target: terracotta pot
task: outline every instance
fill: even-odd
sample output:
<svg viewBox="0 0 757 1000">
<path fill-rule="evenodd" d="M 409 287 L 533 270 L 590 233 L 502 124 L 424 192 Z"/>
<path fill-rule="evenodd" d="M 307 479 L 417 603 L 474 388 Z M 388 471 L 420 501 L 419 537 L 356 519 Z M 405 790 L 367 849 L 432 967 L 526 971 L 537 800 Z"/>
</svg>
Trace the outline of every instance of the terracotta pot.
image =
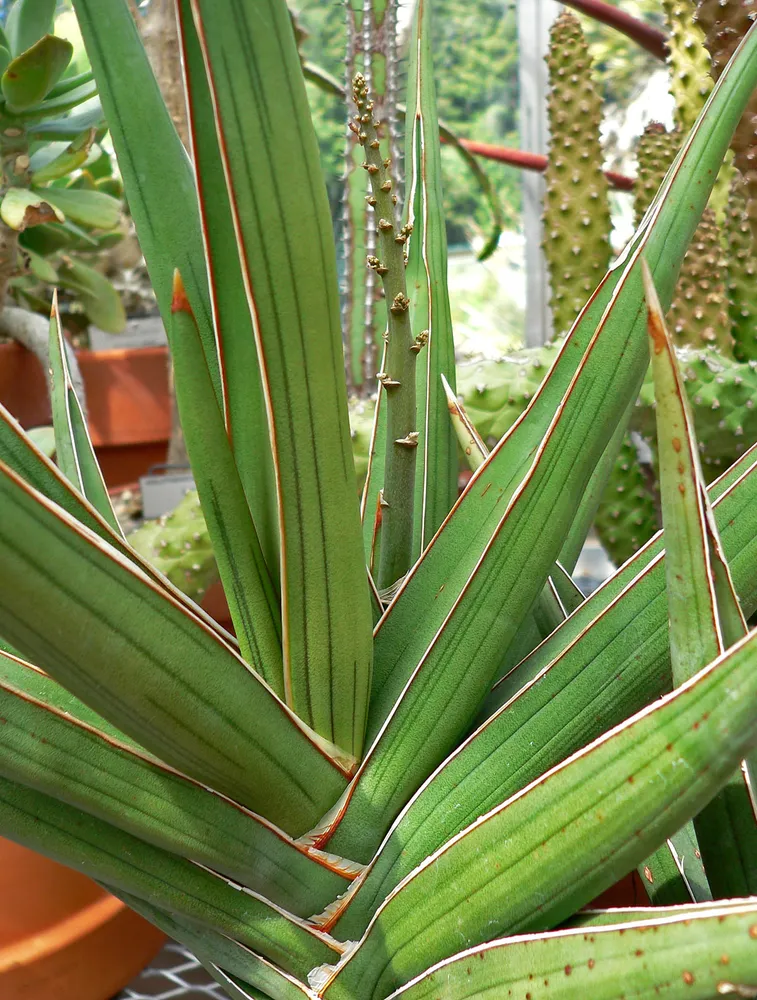
<svg viewBox="0 0 757 1000">
<path fill-rule="evenodd" d="M 158 951 L 166 938 L 162 934 L 84 876 L 8 841 L 0 839 L 0 997 L 4 1000 L 108 1000 L 133 979 Z"/>
<path fill-rule="evenodd" d="M 5 1000 L 109 1000 L 148 963 L 166 940 L 162 934 L 84 876 L 10 842 L 0 839 L 0 999 Z M 164 461 L 170 429 L 170 412 L 166 347 L 76 352 L 86 388 L 91 435 L 109 486 L 134 481 L 153 464 Z M 0 400 L 26 428 L 50 423 L 50 406 L 44 371 L 35 356 L 16 343 L 0 344 Z"/>
<path fill-rule="evenodd" d="M 171 423 L 171 411 L 168 390 L 168 356 L 166 347 L 145 347 L 93 352 L 86 350 L 76 351 L 86 391 L 91 436 L 107 483 L 112 487 L 135 481 L 153 465 L 165 462 Z M 9 409 L 25 428 L 50 423 L 50 407 L 44 373 L 38 361 L 32 354 L 16 343 L 0 344 L 0 402 Z"/>
</svg>

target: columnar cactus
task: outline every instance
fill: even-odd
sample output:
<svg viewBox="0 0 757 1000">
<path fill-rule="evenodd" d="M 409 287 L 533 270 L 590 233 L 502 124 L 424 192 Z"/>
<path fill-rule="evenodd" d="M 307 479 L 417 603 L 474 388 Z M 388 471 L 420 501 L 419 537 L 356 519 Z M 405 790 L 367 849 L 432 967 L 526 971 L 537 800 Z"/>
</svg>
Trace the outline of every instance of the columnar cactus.
<svg viewBox="0 0 757 1000">
<path fill-rule="evenodd" d="M 757 360 L 757 261 L 752 242 L 752 233 L 746 210 L 746 197 L 743 180 L 739 174 L 734 175 L 726 211 L 723 236 L 727 254 L 729 316 L 734 344 L 734 355 L 740 361 Z"/>
<path fill-rule="evenodd" d="M 682 137 L 680 132 L 676 130 L 669 132 L 661 122 L 650 122 L 645 128 L 638 141 L 636 150 L 637 168 L 636 182 L 634 188 L 634 213 L 637 225 L 651 203 L 680 146 Z"/>
<path fill-rule="evenodd" d="M 726 264 L 721 246 L 721 235 L 713 210 L 709 207 L 704 214 L 684 260 L 675 297 L 667 319 L 672 333 L 679 344 L 688 343 L 703 346 L 716 346 L 729 353 L 732 347 L 732 339 L 729 331 Z M 637 151 L 638 170 L 634 204 L 636 221 L 640 221 L 680 147 L 682 134 L 678 131 L 668 132 L 661 123 L 653 122 L 646 127 L 638 142 Z"/>
<path fill-rule="evenodd" d="M 712 81 L 709 75 L 710 67 L 710 57 L 704 45 L 704 30 L 695 20 L 695 0 L 662 0 L 668 31 L 668 62 L 670 73 L 670 89 L 675 99 L 675 123 L 680 130 L 687 132 L 692 126 L 712 88 Z"/>
<path fill-rule="evenodd" d="M 708 208 L 703 215 L 685 258 L 674 299 L 668 317 L 671 333 L 678 344 L 715 347 L 727 354 L 731 354 L 733 342 L 730 331 L 726 282 L 727 274 L 719 227 L 713 209 Z"/>
<path fill-rule="evenodd" d="M 559 15 L 552 28 L 548 63 L 551 88 L 548 107 L 551 141 L 546 177 L 546 193 L 544 219 L 544 247 L 551 278 L 551 303 L 555 332 L 565 333 L 610 263 L 608 183 L 602 170 L 603 157 L 599 139 L 601 100 L 592 80 L 590 55 L 578 19 L 567 11 Z"/>
<path fill-rule="evenodd" d="M 699 0 L 696 17 L 705 33 L 705 43 L 711 56 L 711 74 L 716 81 L 723 71 L 729 59 L 750 26 L 757 11 L 757 0 Z M 757 138 L 755 134 L 754 117 L 757 112 L 757 94 L 753 94 L 733 136 L 731 147 L 734 153 L 734 163 L 744 178 L 747 190 L 747 210 L 754 239 L 757 239 L 757 170 L 754 163 L 757 152 Z"/>
<path fill-rule="evenodd" d="M 639 456 L 640 446 L 647 443 L 635 440 L 638 436 L 626 435 L 605 489 L 595 521 L 595 527 L 603 545 L 617 564 L 623 563 L 637 551 L 660 527 L 659 504 L 655 481 L 655 472 L 651 461 L 641 461 L 642 457 L 651 458 L 653 453 L 647 444 L 649 456 Z"/>
</svg>

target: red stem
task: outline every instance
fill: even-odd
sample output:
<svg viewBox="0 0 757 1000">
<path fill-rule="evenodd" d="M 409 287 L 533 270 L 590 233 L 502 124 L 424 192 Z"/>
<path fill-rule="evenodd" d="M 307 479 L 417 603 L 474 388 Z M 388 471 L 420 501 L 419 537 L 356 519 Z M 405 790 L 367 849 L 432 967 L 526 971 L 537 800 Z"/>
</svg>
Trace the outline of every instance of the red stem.
<svg viewBox="0 0 757 1000">
<path fill-rule="evenodd" d="M 667 38 L 665 33 L 609 3 L 599 0 L 562 0 L 565 4 L 623 33 L 659 60 L 665 61 L 667 57 Z"/>
<path fill-rule="evenodd" d="M 542 172 L 547 169 L 547 156 L 471 140 L 460 139 L 461 145 L 476 156 L 504 163 L 524 169 Z M 606 171 L 605 174 L 611 186 L 615 189 L 629 191 L 634 189 L 634 178 L 612 171 Z"/>
</svg>

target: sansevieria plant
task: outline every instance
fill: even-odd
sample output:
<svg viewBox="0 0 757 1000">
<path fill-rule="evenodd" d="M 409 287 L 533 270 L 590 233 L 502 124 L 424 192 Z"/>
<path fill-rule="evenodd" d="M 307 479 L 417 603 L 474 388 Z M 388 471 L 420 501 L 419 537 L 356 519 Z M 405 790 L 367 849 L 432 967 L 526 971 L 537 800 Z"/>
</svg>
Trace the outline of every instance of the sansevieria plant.
<svg viewBox="0 0 757 1000">
<path fill-rule="evenodd" d="M 430 0 L 416 0 L 406 109 L 406 207 L 401 211 L 366 79 L 355 78 L 352 129 L 363 155 L 378 237 L 369 264 L 384 285 L 388 316 L 368 477 L 359 503 L 350 444 L 332 228 L 292 25 L 284 0 L 177 0 L 189 103 L 193 164 L 172 129 L 125 0 L 74 0 L 171 345 L 181 420 L 237 638 L 222 630 L 126 544 L 110 508 L 70 383 L 56 310 L 50 323 L 58 468 L 45 459 L 6 412 L 0 420 L 0 767 L 0 832 L 91 875 L 194 951 L 233 998 L 360 1000 L 495 997 L 757 996 L 757 832 L 749 754 L 757 743 L 757 638 L 744 623 L 757 607 L 757 453 L 753 449 L 705 491 L 682 383 L 663 321 L 680 265 L 733 132 L 757 83 L 757 31 L 752 28 L 725 69 L 628 248 L 590 297 L 526 411 L 488 456 L 454 399 L 454 370 L 429 35 Z M 569 576 L 652 356 L 665 529 L 586 601 Z M 594 897 L 637 868 L 652 905 L 630 910 L 585 910 Z M 477 472 L 456 499 L 456 425 Z"/>
</svg>

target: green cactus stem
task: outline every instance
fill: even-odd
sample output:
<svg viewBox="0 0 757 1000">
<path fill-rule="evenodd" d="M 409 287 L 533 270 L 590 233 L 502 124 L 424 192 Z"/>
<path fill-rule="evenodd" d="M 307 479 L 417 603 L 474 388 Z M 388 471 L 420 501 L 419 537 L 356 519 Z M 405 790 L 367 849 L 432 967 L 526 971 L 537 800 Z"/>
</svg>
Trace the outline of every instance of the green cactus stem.
<svg viewBox="0 0 757 1000">
<path fill-rule="evenodd" d="M 362 151 L 349 132 L 345 150 L 345 170 L 342 207 L 342 250 L 344 270 L 342 284 L 342 309 L 347 377 L 352 391 L 363 392 L 372 388 L 380 352 L 381 336 L 386 325 L 386 307 L 381 297 L 382 288 L 374 273 L 365 274 L 365 256 L 374 254 L 377 240 L 376 216 L 366 197 L 370 189 L 362 170 Z M 383 158 L 390 157 L 394 163 L 393 182 L 397 194 L 399 153 L 397 144 L 396 27 L 396 0 L 372 0 L 367 5 L 361 0 L 347 0 L 345 5 L 347 25 L 346 60 L 346 79 L 351 82 L 357 72 L 362 72 L 370 88 L 376 116 L 389 125 L 380 141 Z"/>
<path fill-rule="evenodd" d="M 691 129 L 713 86 L 713 82 L 710 76 L 710 58 L 706 48 L 704 30 L 695 20 L 695 5 L 693 0 L 663 0 L 662 4 L 668 29 L 668 64 L 670 72 L 670 90 L 675 102 L 674 118 L 677 128 L 686 133 Z"/>
<path fill-rule="evenodd" d="M 370 202 L 378 220 L 378 255 L 369 255 L 367 263 L 381 277 L 388 309 L 387 337 L 384 370 L 378 376 L 386 393 L 387 431 L 381 546 L 377 584 L 379 590 L 385 590 L 402 578 L 410 568 L 412 555 L 415 466 L 418 441 L 416 406 L 415 370 L 417 356 L 410 319 L 405 272 L 405 246 L 410 227 L 399 227 L 396 220 L 397 195 L 393 190 L 393 179 L 390 172 L 391 160 L 382 156 L 377 129 L 380 123 L 374 119 L 374 106 L 369 96 L 364 75 L 357 74 L 353 83 L 353 97 L 358 113 L 350 125 L 365 153 L 365 167 L 370 179 L 372 194 Z"/>
<path fill-rule="evenodd" d="M 721 244 L 720 230 L 713 210 L 709 207 L 704 213 L 685 257 L 675 295 L 668 317 L 669 327 L 676 342 L 683 345 L 718 347 L 724 354 L 731 354 L 733 347 L 728 311 L 726 262 Z"/>
<path fill-rule="evenodd" d="M 548 62 L 550 86 L 548 113 L 551 138 L 546 175 L 543 245 L 550 273 L 551 303 L 555 333 L 565 333 L 609 266 L 611 253 L 608 234 L 611 230 L 607 180 L 602 170 L 603 158 L 599 137 L 601 118 L 601 99 L 592 81 L 592 64 L 578 19 L 567 11 L 559 15 L 551 30 Z"/>
<path fill-rule="evenodd" d="M 668 325 L 677 343 L 719 348 L 726 353 L 733 351 L 728 309 L 726 262 L 721 245 L 721 236 L 713 208 L 704 212 L 684 260 L 672 305 L 667 317 Z M 637 225 L 651 203 L 681 144 L 681 132 L 669 132 L 659 123 L 654 122 L 646 127 L 637 147 L 638 176 L 634 204 Z"/>
<path fill-rule="evenodd" d="M 695 18 L 696 8 L 695 0 L 663 0 L 663 8 L 669 33 L 667 46 L 670 75 L 670 92 L 675 101 L 674 118 L 676 127 L 682 134 L 687 134 L 693 126 L 714 85 L 710 74 L 711 62 L 705 43 L 705 32 Z M 718 222 L 722 222 L 734 169 L 728 157 L 721 167 L 708 204 L 715 210 Z"/>
<path fill-rule="evenodd" d="M 191 490 L 172 512 L 158 519 L 147 521 L 129 536 L 128 540 L 134 549 L 191 599 L 199 601 L 219 576 L 205 521 L 196 490 Z"/>
<path fill-rule="evenodd" d="M 647 455 L 640 456 L 639 452 L 646 442 L 634 440 L 635 436 L 627 433 L 604 492 L 594 523 L 594 527 L 605 550 L 616 565 L 620 565 L 633 555 L 660 527 L 658 498 L 654 470 L 650 461 L 643 461 L 639 458 L 652 458 L 651 448 Z"/>
<path fill-rule="evenodd" d="M 734 345 L 734 354 L 738 361 L 757 360 L 757 257 L 753 251 L 752 235 L 746 211 L 746 197 L 743 181 L 738 173 L 734 175 L 727 207 L 723 235 L 726 248 L 728 288 L 729 314 Z"/>
<path fill-rule="evenodd" d="M 634 190 L 634 212 L 636 225 L 638 225 L 649 207 L 659 187 L 681 144 L 681 133 L 677 130 L 669 131 L 660 122 L 650 122 L 645 128 L 638 141 L 636 150 L 637 168 L 637 178 Z"/>
</svg>

